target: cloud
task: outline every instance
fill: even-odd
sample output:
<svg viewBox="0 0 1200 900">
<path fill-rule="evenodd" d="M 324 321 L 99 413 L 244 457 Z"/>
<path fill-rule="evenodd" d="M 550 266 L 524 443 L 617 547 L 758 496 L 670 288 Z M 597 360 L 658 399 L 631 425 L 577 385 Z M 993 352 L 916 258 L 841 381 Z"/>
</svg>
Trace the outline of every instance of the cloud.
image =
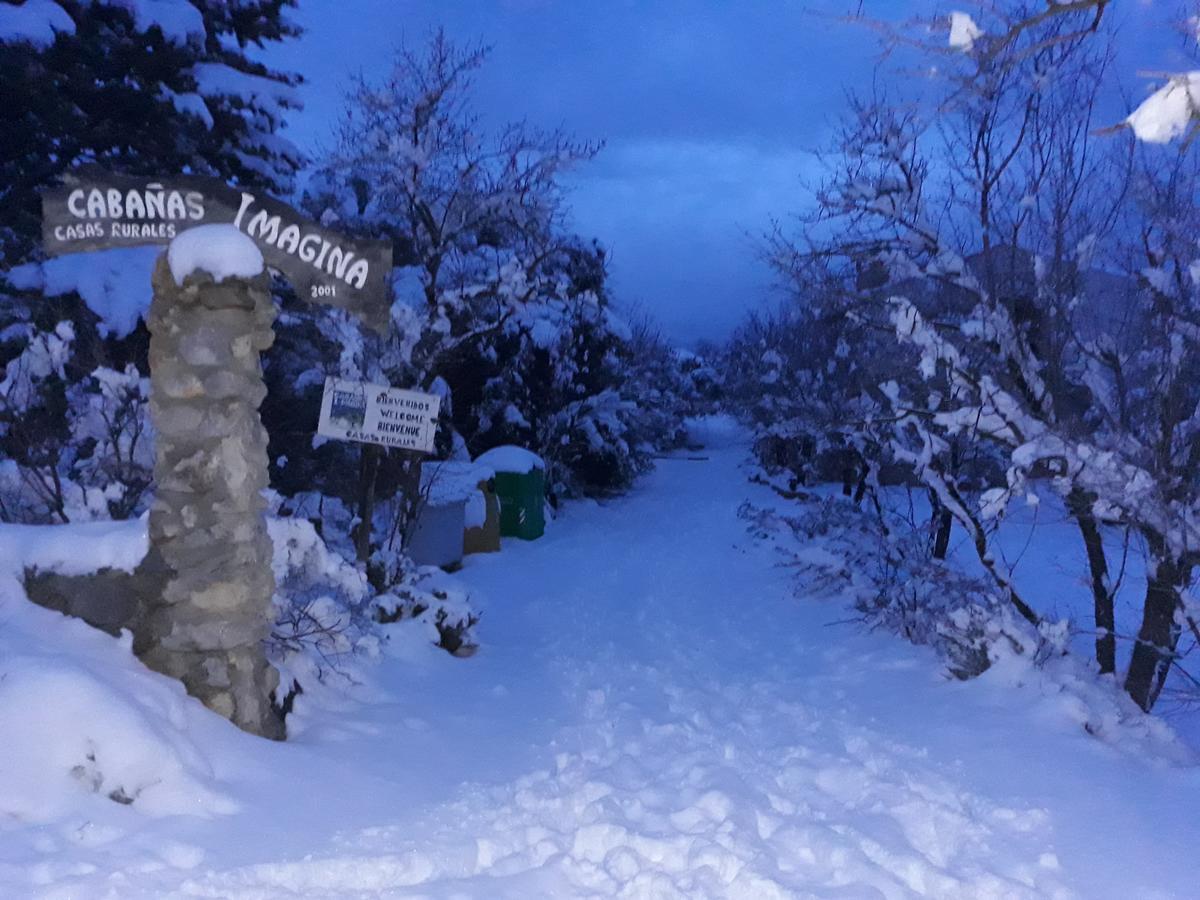
<svg viewBox="0 0 1200 900">
<path fill-rule="evenodd" d="M 868 87 L 875 74 L 877 49 L 870 31 L 807 12 L 845 14 L 863 6 L 856 0 L 700 2 L 693 0 L 588 3 L 541 0 L 357 0 L 352 4 L 302 3 L 293 14 L 307 33 L 267 52 L 270 64 L 305 74 L 304 109 L 289 126 L 288 136 L 306 148 L 328 138 L 340 113 L 344 88 L 352 73 L 383 77 L 399 42 L 420 43 L 433 28 L 443 24 L 457 41 L 490 43 L 495 51 L 476 81 L 476 108 L 488 126 L 523 119 L 538 127 L 562 127 L 579 138 L 607 140 L 606 150 L 572 177 L 575 225 L 612 248 L 613 286 L 619 298 L 642 301 L 680 341 L 721 335 L 740 318 L 743 309 L 765 297 L 769 275 L 757 261 L 745 232 L 760 233 L 771 214 L 785 216 L 805 203 L 798 176 L 813 166 L 805 151 L 821 148 L 828 126 L 843 106 L 846 87 Z M 1124 29 L 1111 79 L 1138 92 L 1137 68 L 1185 68 L 1175 34 L 1162 25 L 1175 11 L 1163 0 L 1151 15 L 1140 7 L 1111 10 Z M 871 0 L 865 13 L 894 20 L 934 11 L 933 0 Z M 1109 119 L 1119 121 L 1129 110 L 1119 96 Z"/>
<path fill-rule="evenodd" d="M 767 295 L 768 274 L 758 261 L 753 243 L 773 215 L 781 216 L 804 205 L 802 174 L 813 174 L 813 157 L 801 151 L 755 144 L 748 141 L 637 139 L 614 142 L 591 166 L 581 169 L 572 180 L 573 225 L 585 236 L 599 238 L 611 251 L 612 286 L 619 299 L 637 303 L 652 312 L 666 333 L 687 344 L 702 338 L 719 339 Z"/>
</svg>

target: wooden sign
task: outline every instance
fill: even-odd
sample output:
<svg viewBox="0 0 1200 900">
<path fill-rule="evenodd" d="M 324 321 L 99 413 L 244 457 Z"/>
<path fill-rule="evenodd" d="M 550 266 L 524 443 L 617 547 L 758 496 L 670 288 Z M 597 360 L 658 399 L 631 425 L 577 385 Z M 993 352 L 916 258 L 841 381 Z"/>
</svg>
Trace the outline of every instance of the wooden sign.
<svg viewBox="0 0 1200 900">
<path fill-rule="evenodd" d="M 392 247 L 388 241 L 351 239 L 317 225 L 286 204 L 262 194 L 228 186 L 217 179 L 199 176 L 145 177 L 117 175 L 93 169 L 81 169 L 67 174 L 62 186 L 43 191 L 43 247 L 49 255 L 152 244 L 167 244 L 182 231 L 201 224 L 231 224 L 255 241 L 267 265 L 281 272 L 304 300 L 341 307 L 361 317 L 368 326 L 385 333 L 389 322 Z"/>
<path fill-rule="evenodd" d="M 317 434 L 336 439 L 377 444 L 389 447 L 425 452 L 433 451 L 440 406 L 440 396 L 393 388 L 389 386 L 350 381 L 329 377 L 325 382 Z"/>
</svg>

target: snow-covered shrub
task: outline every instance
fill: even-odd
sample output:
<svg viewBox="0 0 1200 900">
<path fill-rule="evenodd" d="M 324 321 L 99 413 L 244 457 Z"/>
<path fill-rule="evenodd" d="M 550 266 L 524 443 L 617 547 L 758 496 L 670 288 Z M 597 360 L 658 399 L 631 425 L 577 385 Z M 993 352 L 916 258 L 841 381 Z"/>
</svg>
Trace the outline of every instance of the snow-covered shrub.
<svg viewBox="0 0 1200 900">
<path fill-rule="evenodd" d="M 790 490 L 824 481 L 840 482 L 847 493 L 861 489 L 869 477 L 877 479 L 881 456 L 880 442 L 868 424 L 877 406 L 871 394 L 884 357 L 878 353 L 878 336 L 838 309 L 825 307 L 826 298 L 798 275 L 796 303 L 780 313 L 750 316 L 734 335 L 724 352 L 725 392 L 730 409 L 753 427 L 755 456 L 769 474 L 782 478 Z"/>
<path fill-rule="evenodd" d="M 149 380 L 130 363 L 121 372 L 100 366 L 83 381 L 68 389 L 70 439 L 74 451 L 70 471 L 72 479 L 82 492 L 89 509 L 96 510 L 103 503 L 104 517 L 123 519 L 139 515 L 146 509 L 149 491 L 153 483 L 154 450 L 153 435 L 148 413 Z"/>
<path fill-rule="evenodd" d="M 470 656 L 476 651 L 477 644 L 473 629 L 480 619 L 471 607 L 468 593 L 456 579 L 436 567 L 414 565 L 405 557 L 393 554 L 379 554 L 373 561 L 386 587 L 371 600 L 372 616 L 381 623 L 414 621 L 430 642 L 457 656 Z"/>
<path fill-rule="evenodd" d="M 862 626 L 892 633 L 936 651 L 951 678 L 983 680 L 1015 689 L 1030 688 L 1026 696 L 1029 708 L 1064 721 L 1119 750 L 1139 758 L 1149 753 L 1189 766 L 1195 764 L 1196 752 L 1182 745 L 1165 722 L 1144 715 L 1115 679 L 1097 678 L 1095 663 L 1067 650 L 1069 622 L 1043 620 L 1036 628 L 1018 614 L 989 577 L 976 577 L 956 564 L 933 558 L 927 536 L 903 514 L 877 508 L 867 511 L 844 499 L 801 492 L 787 515 L 746 503 L 739 511 L 753 535 L 774 544 L 797 573 L 805 597 L 820 596 L 849 604 Z"/>
<path fill-rule="evenodd" d="M 79 370 L 86 362 L 77 351 L 77 326 L 66 319 L 47 331 L 25 322 L 12 323 L 0 335 L 0 343 L 12 353 L 5 364 L 0 385 L 0 457 L 4 457 L 6 475 L 0 479 L 0 520 L 25 522 L 80 521 L 101 518 L 123 519 L 137 516 L 145 509 L 148 490 L 152 484 L 153 446 L 147 415 L 148 382 L 132 363 L 119 371 L 102 365 L 85 374 Z"/>
<path fill-rule="evenodd" d="M 688 442 L 687 421 L 718 413 L 724 407 L 723 378 L 703 354 L 672 346 L 658 331 L 651 319 L 635 313 L 628 342 L 628 369 L 626 394 L 637 402 L 639 410 L 634 425 L 644 441 L 659 450 L 672 449 L 683 446 Z"/>
<path fill-rule="evenodd" d="M 0 498 L 0 515 L 6 521 L 67 521 L 67 491 L 61 480 L 67 440 L 65 367 L 71 355 L 75 332 L 70 322 L 62 321 L 46 332 L 26 323 L 11 323 L 0 335 L 7 351 L 3 378 L 0 382 L 0 451 L 9 463 L 10 476 L 4 482 L 5 492 Z"/>
<path fill-rule="evenodd" d="M 401 553 L 379 550 L 372 558 L 365 572 L 324 541 L 311 521 L 301 518 L 269 518 L 268 525 L 275 548 L 273 565 L 276 581 L 275 622 L 268 640 L 269 656 L 282 675 L 277 702 L 284 703 L 289 695 L 332 680 L 357 681 L 360 661 L 374 659 L 390 636 L 388 625 L 395 623 L 418 629 L 428 642 L 458 656 L 469 656 L 477 646 L 472 629 L 478 621 L 465 588 L 455 579 L 435 567 L 417 567 Z M 334 517 L 340 505 L 333 503 Z M 348 542 L 341 545 L 349 555 Z"/>
<path fill-rule="evenodd" d="M 639 441 L 630 421 L 640 407 L 633 401 L 624 399 L 616 389 L 608 389 L 596 395 L 570 403 L 553 413 L 543 424 L 538 445 L 548 466 L 548 489 L 553 496 L 592 495 L 622 490 L 649 467 L 654 445 Z"/>
<path fill-rule="evenodd" d="M 615 312 L 605 290 L 605 251 L 572 239 L 565 239 L 539 266 L 541 284 L 499 329 L 466 345 L 449 359 L 443 372 L 454 396 L 454 424 L 472 454 L 509 443 L 535 450 L 547 463 L 548 486 L 552 497 L 614 493 L 624 489 L 649 465 L 654 451 L 669 441 L 658 417 L 659 398 L 642 389 L 630 330 Z"/>
<path fill-rule="evenodd" d="M 309 521 L 297 518 L 269 518 L 268 526 L 274 547 L 273 567 L 276 583 L 274 599 L 275 621 L 267 642 L 269 657 L 280 673 L 279 703 L 297 688 L 337 677 L 354 680 L 354 657 L 376 655 L 379 641 L 369 607 L 373 595 L 362 571 L 328 548 Z"/>
<path fill-rule="evenodd" d="M 1014 614 L 1011 606 L 991 581 L 970 575 L 933 555 L 928 533 L 918 525 L 880 509 L 866 510 L 844 499 L 803 495 L 795 511 L 786 516 L 745 504 L 740 511 L 758 537 L 783 539 L 791 560 L 809 587 L 848 599 L 866 626 L 890 631 L 912 642 L 933 647 L 945 661 L 949 673 L 960 679 L 975 677 L 986 671 L 997 658 L 1014 653 L 1038 661 L 1062 650 L 1066 630 L 1049 626 L 1037 629 Z"/>
</svg>

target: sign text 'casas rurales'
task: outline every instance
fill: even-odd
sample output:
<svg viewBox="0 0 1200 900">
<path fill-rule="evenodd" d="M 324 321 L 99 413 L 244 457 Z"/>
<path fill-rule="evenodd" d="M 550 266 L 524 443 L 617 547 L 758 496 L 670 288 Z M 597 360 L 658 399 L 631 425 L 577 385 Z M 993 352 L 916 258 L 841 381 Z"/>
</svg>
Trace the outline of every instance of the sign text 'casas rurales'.
<svg viewBox="0 0 1200 900">
<path fill-rule="evenodd" d="M 348 309 L 378 331 L 387 330 L 392 262 L 391 243 L 384 241 L 351 239 L 311 222 L 286 204 L 257 192 L 232 187 L 214 178 L 185 175 L 166 178 L 128 176 L 88 170 L 68 174 L 63 185 L 43 192 L 43 247 L 51 255 L 152 244 L 166 244 L 185 229 L 204 224 L 232 224 L 256 242 L 267 264 L 284 275 L 303 299 Z"/>
<path fill-rule="evenodd" d="M 440 396 L 375 384 L 356 382 L 328 377 L 325 382 L 317 434 L 335 439 L 377 444 L 392 448 L 429 452 L 434 448 L 440 405 Z"/>
</svg>

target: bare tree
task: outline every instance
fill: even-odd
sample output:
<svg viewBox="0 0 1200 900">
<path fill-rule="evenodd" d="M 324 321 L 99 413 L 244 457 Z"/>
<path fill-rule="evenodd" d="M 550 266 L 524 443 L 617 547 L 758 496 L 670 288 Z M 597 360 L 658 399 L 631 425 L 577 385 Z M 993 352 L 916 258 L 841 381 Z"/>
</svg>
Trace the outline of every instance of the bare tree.
<svg viewBox="0 0 1200 900">
<path fill-rule="evenodd" d="M 508 125 L 495 135 L 484 134 L 470 105 L 471 79 L 488 57 L 488 47 L 458 47 L 439 29 L 420 50 L 402 48 L 389 75 L 377 84 L 361 77 L 348 94 L 345 117 L 319 182 L 308 198 L 308 206 L 326 221 L 341 219 L 343 226 L 390 237 L 397 249 L 396 264 L 416 273 L 415 282 L 402 289 L 392 308 L 392 330 L 383 340 L 340 327 L 335 339 L 344 346 L 341 375 L 432 389 L 442 364 L 460 348 L 497 333 L 522 305 L 554 288 L 541 267 L 558 248 L 556 229 L 563 217 L 559 179 L 567 167 L 594 154 L 596 146 L 574 142 L 558 131 L 542 132 L 523 124 Z M 363 562 L 370 555 L 375 504 L 382 484 L 394 485 L 415 499 L 419 493 L 419 463 L 413 457 L 368 446 L 363 450 L 358 481 L 357 553 Z"/>
</svg>

